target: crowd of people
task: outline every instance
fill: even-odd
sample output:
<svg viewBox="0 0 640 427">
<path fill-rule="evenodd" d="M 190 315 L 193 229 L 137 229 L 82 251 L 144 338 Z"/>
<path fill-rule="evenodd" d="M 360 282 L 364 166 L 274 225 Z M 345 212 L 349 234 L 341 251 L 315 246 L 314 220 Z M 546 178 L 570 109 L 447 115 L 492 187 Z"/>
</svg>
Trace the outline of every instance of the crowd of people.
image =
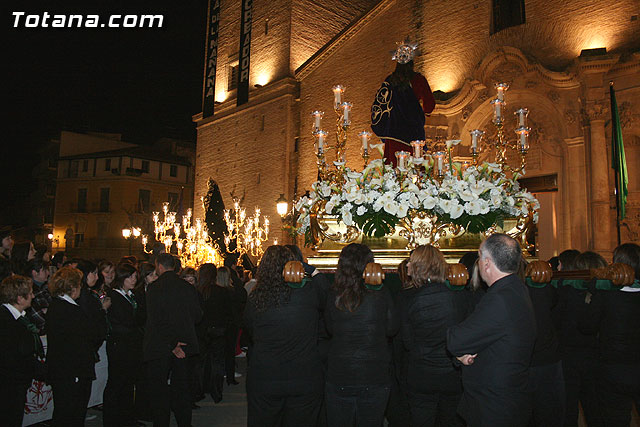
<svg viewBox="0 0 640 427">
<path fill-rule="evenodd" d="M 100 347 L 106 342 L 108 377 L 103 396 L 103 422 L 105 426 L 134 426 L 144 419 L 168 427 L 172 411 L 179 426 L 191 426 L 192 411 L 207 394 L 217 403 L 223 399 L 223 384 L 236 385 L 235 358 L 241 340 L 248 347 L 246 382 L 249 426 L 382 426 L 385 418 L 390 426 L 578 426 L 579 404 L 589 426 L 629 426 L 633 402 L 640 406 L 640 289 L 637 285 L 603 291 L 587 280 L 584 286 L 538 284 L 525 280 L 526 261 L 517 242 L 505 234 L 494 234 L 460 260 L 471 274 L 468 285 L 454 288 L 447 280 L 448 265 L 441 251 L 431 245 L 419 246 L 397 267 L 401 286 L 371 285 L 362 279 L 366 266 L 375 259 L 367 245 L 352 243 L 342 249 L 333 278 L 308 264 L 297 245 L 268 246 L 256 270 L 245 271 L 229 256 L 222 267 L 204 263 L 198 269 L 182 268 L 176 256 L 160 252 L 148 263 L 126 256 L 118 262 L 67 259 L 60 251 L 49 261 L 30 244 L 17 245 L 5 234 L 0 255 L 0 380 L 2 425 L 21 426 L 27 389 L 35 377 L 52 386 L 54 403 L 53 426 L 83 426 Z M 606 266 L 606 260 L 596 253 L 567 250 L 549 262 L 558 270 L 582 270 Z M 630 265 L 640 280 L 640 246 L 628 242 L 615 249 L 612 261 Z M 286 282 L 283 272 L 288 261 L 301 261 L 306 277 L 299 283 Z M 46 357 L 40 336 L 46 335 Z"/>
</svg>

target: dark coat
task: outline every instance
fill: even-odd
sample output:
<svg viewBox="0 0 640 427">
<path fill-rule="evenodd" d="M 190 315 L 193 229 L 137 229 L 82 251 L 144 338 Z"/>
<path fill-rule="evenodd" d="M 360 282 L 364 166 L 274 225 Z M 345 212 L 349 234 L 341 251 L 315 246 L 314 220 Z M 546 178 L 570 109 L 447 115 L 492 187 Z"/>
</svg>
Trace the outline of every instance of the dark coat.
<svg viewBox="0 0 640 427">
<path fill-rule="evenodd" d="M 187 355 L 194 355 L 200 353 L 196 331 L 196 324 L 202 319 L 202 310 L 200 306 L 197 292 L 194 287 L 182 279 L 173 271 L 165 271 L 147 290 L 147 311 L 146 328 L 143 342 L 144 362 L 168 357 L 179 342 L 186 343 L 182 348 Z"/>
<path fill-rule="evenodd" d="M 249 352 L 247 386 L 249 392 L 255 391 L 262 392 L 268 389 L 271 393 L 294 394 L 303 394 L 315 391 L 321 392 L 323 388 L 322 366 L 317 341 L 320 312 L 325 303 L 325 295 L 312 280 L 301 288 L 291 290 L 290 298 L 287 303 L 261 311 L 256 310 L 254 301 L 257 294 L 253 291 L 249 299 L 244 316 L 244 331 L 250 336 L 251 342 Z"/>
<path fill-rule="evenodd" d="M 549 284 L 545 286 L 537 287 L 531 286 L 527 287 L 534 310 L 536 321 L 536 328 L 537 334 L 532 357 L 531 366 L 540 366 L 553 364 L 560 361 L 560 356 L 558 335 L 553 320 L 555 311 L 558 304 L 558 296 L 557 289 Z"/>
<path fill-rule="evenodd" d="M 409 387 L 418 392 L 449 391 L 461 391 L 460 370 L 454 366 L 453 356 L 446 349 L 448 327 L 458 324 L 464 320 L 468 314 L 468 297 L 466 291 L 451 291 L 444 283 L 432 283 L 417 289 L 411 293 L 406 293 L 398 301 L 398 310 L 401 317 L 401 335 L 404 346 L 407 351 L 407 378 Z"/>
<path fill-rule="evenodd" d="M 471 366 L 463 366 L 462 373 L 464 392 L 461 404 L 461 413 L 470 426 L 514 427 L 528 424 L 530 412 L 528 381 L 528 373 L 536 336 L 536 327 L 534 311 L 526 287 L 518 277 L 512 274 L 495 282 L 480 301 L 473 312 L 465 321 L 448 329 L 447 342 L 449 351 L 456 356 L 467 354 L 477 354 L 475 361 Z"/>
<path fill-rule="evenodd" d="M 36 373 L 36 368 L 35 346 L 34 335 L 20 321 L 16 320 L 8 309 L 0 304 L 0 350 L 0 379 L 13 381 L 30 383 Z"/>
<path fill-rule="evenodd" d="M 83 286 L 79 297 L 76 301 L 87 316 L 89 320 L 91 327 L 94 331 L 94 338 L 93 342 L 94 352 L 97 354 L 99 350 L 106 338 L 108 333 L 108 324 L 106 315 L 106 311 L 102 307 L 102 303 L 99 297 L 93 292 L 85 286 Z"/>
<path fill-rule="evenodd" d="M 234 289 L 225 288 L 214 284 L 211 289 L 211 294 L 206 300 L 201 297 L 201 303 L 203 311 L 203 317 L 199 327 L 203 335 L 209 327 L 213 326 L 226 328 L 235 321 L 233 302 L 233 295 Z"/>
<path fill-rule="evenodd" d="M 628 292 L 620 290 L 599 290 L 594 292 L 592 299 L 581 325 L 582 331 L 588 333 L 597 332 L 599 337 L 599 353 L 601 361 L 607 364 L 640 364 L 640 292 Z"/>
<path fill-rule="evenodd" d="M 108 341 L 113 344 L 126 348 L 129 351 L 141 354 L 142 349 L 143 329 L 139 322 L 134 307 L 128 299 L 114 289 L 108 290 L 108 295 L 111 299 L 112 303 L 107 313 L 107 318 L 111 326 L 111 330 Z"/>
<path fill-rule="evenodd" d="M 95 379 L 95 344 L 98 339 L 97 333 L 85 312 L 78 306 L 70 303 L 58 297 L 54 297 L 48 309 L 46 326 L 48 347 L 47 351 L 48 377 L 49 381 L 62 380 L 67 380 L 75 378 Z"/>
<path fill-rule="evenodd" d="M 332 336 L 329 352 L 327 381 L 337 386 L 350 385 L 381 385 L 390 384 L 391 379 L 390 374 L 391 353 L 389 339 L 396 334 L 399 328 L 399 322 L 395 312 L 394 303 L 388 289 L 384 286 L 381 290 L 364 292 L 361 304 L 352 312 L 344 311 L 337 308 L 335 304 L 336 295 L 334 291 L 330 291 L 327 301 L 327 307 L 325 311 L 325 323 L 328 331 Z"/>
</svg>

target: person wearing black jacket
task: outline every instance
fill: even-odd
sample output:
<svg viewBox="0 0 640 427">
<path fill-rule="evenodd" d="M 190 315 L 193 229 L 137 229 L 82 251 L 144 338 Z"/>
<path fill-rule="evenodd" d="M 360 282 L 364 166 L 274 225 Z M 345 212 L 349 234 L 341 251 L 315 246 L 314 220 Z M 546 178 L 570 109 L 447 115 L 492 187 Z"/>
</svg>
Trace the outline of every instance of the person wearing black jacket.
<svg viewBox="0 0 640 427">
<path fill-rule="evenodd" d="M 198 327 L 201 346 L 202 370 L 200 374 L 203 387 L 203 393 L 210 393 L 215 403 L 222 401 L 223 386 L 225 371 L 225 336 L 227 327 L 234 321 L 234 317 L 230 289 L 217 285 L 217 270 L 215 265 L 207 263 L 200 266 L 197 287 L 203 312 L 203 317 Z"/>
<path fill-rule="evenodd" d="M 559 300 L 557 313 L 560 350 L 565 385 L 566 403 L 564 426 L 569 427 L 578 427 L 580 407 L 582 408 L 586 422 L 589 427 L 602 427 L 604 423 L 599 403 L 598 378 L 599 365 L 598 356 L 598 338 L 596 330 L 585 334 L 579 329 L 580 319 L 585 317 L 592 295 L 589 291 L 577 288 L 561 282 L 557 289 Z M 574 259 L 572 251 L 563 251 L 559 257 L 561 271 L 576 269 L 581 270 L 607 267 L 607 262 L 601 255 L 589 251 L 581 253 Z"/>
<path fill-rule="evenodd" d="M 2 425 L 20 427 L 22 426 L 27 391 L 33 378 L 37 375 L 37 369 L 40 363 L 36 357 L 44 357 L 43 349 L 36 326 L 27 319 L 25 309 L 29 307 L 33 296 L 31 279 L 18 275 L 5 278 L 0 285 L 0 330 L 0 383 L 0 414 Z"/>
<path fill-rule="evenodd" d="M 529 373 L 529 380 L 532 393 L 532 425 L 542 427 L 560 427 L 564 425 L 566 399 L 565 386 L 557 332 L 554 317 L 558 304 L 558 290 L 553 286 L 546 283 L 541 284 L 529 282 L 527 288 L 533 306 L 536 322 L 536 329 L 537 333 Z M 526 269 L 527 261 L 523 258 L 521 262 L 522 280 Z"/>
<path fill-rule="evenodd" d="M 640 335 L 639 331 L 640 319 L 640 288 L 627 286 L 620 289 L 604 290 L 592 289 L 593 295 L 582 326 L 584 332 L 598 331 L 599 341 L 600 375 L 600 402 L 606 427 L 629 426 L 631 420 L 632 402 L 640 409 Z M 613 262 L 628 264 L 634 269 L 636 282 L 640 279 L 640 245 L 626 242 L 615 249 L 613 255 Z"/>
<path fill-rule="evenodd" d="M 132 291 L 137 281 L 137 272 L 134 266 L 122 262 L 116 267 L 115 278 L 108 293 L 112 303 L 107 313 L 111 331 L 107 340 L 108 378 L 103 397 L 103 419 L 105 427 L 136 426 L 134 411 L 134 387 L 138 373 L 142 365 L 142 348 L 143 330 L 137 319 L 136 312 L 138 308 L 138 303 Z"/>
<path fill-rule="evenodd" d="M 190 357 L 199 353 L 196 325 L 201 319 L 202 315 L 197 292 L 194 287 L 183 280 L 174 272 L 174 260 L 171 254 L 159 254 L 156 259 L 156 267 L 159 278 L 147 290 L 147 313 L 146 328 L 143 343 L 143 359 L 147 364 L 147 376 L 150 388 L 154 426 L 169 426 L 172 409 L 179 427 L 187 427 L 191 425 L 191 400 L 190 383 L 192 378 Z"/>
<path fill-rule="evenodd" d="M 219 274 L 218 281 L 220 285 L 228 288 L 231 294 L 234 319 L 226 328 L 225 341 L 225 362 L 226 380 L 228 385 L 237 385 L 238 383 L 235 379 L 235 369 L 236 365 L 235 360 L 237 343 L 246 303 L 248 297 L 247 292 L 244 288 L 244 284 L 237 272 L 234 262 L 236 258 L 232 256 L 228 256 L 224 262 L 224 266 L 217 272 L 228 277 L 223 282 Z M 225 268 L 228 274 L 225 274 Z"/>
<path fill-rule="evenodd" d="M 367 264 L 374 261 L 373 253 L 367 246 L 353 243 L 346 246 L 341 251 L 335 276 L 334 287 L 329 294 L 325 311 L 325 322 L 328 331 L 332 336 L 328 359 L 328 370 L 326 388 L 327 418 L 328 425 L 333 426 L 361 425 L 372 426 L 382 425 L 391 385 L 391 355 L 389 339 L 397 333 L 399 327 L 392 298 L 388 290 L 383 286 L 374 287 L 364 284 L 363 273 Z"/>
<path fill-rule="evenodd" d="M 90 327 L 94 329 L 95 333 L 95 338 L 93 342 L 95 359 L 99 361 L 98 353 L 108 334 L 109 328 L 106 311 L 111 306 L 111 299 L 99 290 L 99 274 L 97 265 L 92 262 L 85 260 L 80 260 L 77 267 L 83 274 L 82 282 L 83 286 L 77 302 L 89 319 Z"/>
<path fill-rule="evenodd" d="M 413 427 L 439 425 L 452 427 L 464 425 L 457 414 L 457 408 L 462 395 L 461 371 L 454 366 L 453 356 L 446 350 L 447 328 L 463 321 L 468 313 L 468 298 L 464 290 L 454 291 L 446 287 L 447 264 L 441 252 L 431 245 L 418 246 L 412 253 L 408 265 L 408 272 L 416 289 L 410 296 L 399 300 L 399 312 L 402 320 L 401 327 L 402 340 L 407 353 L 407 383 L 410 409 Z"/>
<path fill-rule="evenodd" d="M 82 273 L 77 269 L 70 267 L 63 267 L 57 271 L 49 282 L 49 289 L 53 297 L 47 313 L 46 329 L 48 341 L 47 355 L 48 373 L 48 381 L 52 388 L 54 405 L 53 425 L 57 427 L 72 427 L 84 425 L 88 402 L 91 394 L 91 385 L 95 377 L 95 345 L 97 332 L 91 323 L 88 316 L 75 301 L 80 295 L 82 283 Z"/>
<path fill-rule="evenodd" d="M 284 283 L 283 270 L 286 263 L 294 259 L 293 254 L 284 246 L 269 246 L 265 252 L 257 269 L 257 285 L 251 293 L 245 312 L 243 327 L 250 340 L 248 355 L 247 389 L 248 409 L 248 426 L 317 426 L 324 385 L 321 362 L 317 345 L 320 311 L 325 302 L 323 294 L 313 281 L 308 278 L 299 284 Z"/>
<path fill-rule="evenodd" d="M 480 245 L 479 253 L 478 270 L 489 288 L 472 313 L 460 324 L 449 328 L 447 332 L 447 348 L 463 364 L 462 377 L 464 389 L 460 412 L 470 427 L 517 427 L 527 425 L 530 419 L 531 406 L 528 382 L 529 368 L 536 335 L 535 315 L 526 287 L 516 274 L 522 257 L 519 243 L 505 234 L 493 234 Z"/>
</svg>

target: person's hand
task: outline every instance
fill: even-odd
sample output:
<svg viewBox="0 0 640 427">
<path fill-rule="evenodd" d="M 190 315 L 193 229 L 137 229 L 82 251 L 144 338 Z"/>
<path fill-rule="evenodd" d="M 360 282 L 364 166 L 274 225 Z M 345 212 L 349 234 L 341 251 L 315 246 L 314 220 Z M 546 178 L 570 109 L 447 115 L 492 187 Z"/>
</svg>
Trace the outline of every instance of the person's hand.
<svg viewBox="0 0 640 427">
<path fill-rule="evenodd" d="M 176 358 L 181 359 L 185 358 L 187 356 L 186 355 L 181 347 L 185 345 L 186 345 L 186 343 L 178 342 L 176 345 L 176 346 L 172 351 Z"/>
<path fill-rule="evenodd" d="M 463 365 L 468 366 L 474 363 L 475 358 L 477 355 L 478 354 L 469 355 L 471 354 L 466 354 L 457 358 Z"/>
<path fill-rule="evenodd" d="M 111 305 L 112 302 L 110 297 L 104 297 L 102 301 L 102 307 L 104 311 L 108 310 Z"/>
</svg>

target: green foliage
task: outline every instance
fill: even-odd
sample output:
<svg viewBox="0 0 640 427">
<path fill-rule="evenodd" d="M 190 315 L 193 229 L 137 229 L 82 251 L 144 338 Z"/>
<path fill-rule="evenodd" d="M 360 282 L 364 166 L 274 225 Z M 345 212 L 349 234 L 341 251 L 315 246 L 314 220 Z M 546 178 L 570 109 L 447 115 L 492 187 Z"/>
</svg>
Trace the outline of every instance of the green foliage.
<svg viewBox="0 0 640 427">
<path fill-rule="evenodd" d="M 369 237 L 373 236 L 378 238 L 395 233 L 395 227 L 399 221 L 397 217 L 382 210 L 378 212 L 371 211 L 359 216 L 357 215 L 353 217 L 353 221 L 364 234 Z"/>
<path fill-rule="evenodd" d="M 448 214 L 441 215 L 441 220 L 446 223 L 448 222 L 466 227 L 467 232 L 472 233 L 480 233 L 485 231 L 495 224 L 502 228 L 504 218 L 501 211 L 490 211 L 489 213 L 482 215 L 470 215 L 466 213 L 463 214 L 458 218 L 452 220 Z"/>
</svg>

